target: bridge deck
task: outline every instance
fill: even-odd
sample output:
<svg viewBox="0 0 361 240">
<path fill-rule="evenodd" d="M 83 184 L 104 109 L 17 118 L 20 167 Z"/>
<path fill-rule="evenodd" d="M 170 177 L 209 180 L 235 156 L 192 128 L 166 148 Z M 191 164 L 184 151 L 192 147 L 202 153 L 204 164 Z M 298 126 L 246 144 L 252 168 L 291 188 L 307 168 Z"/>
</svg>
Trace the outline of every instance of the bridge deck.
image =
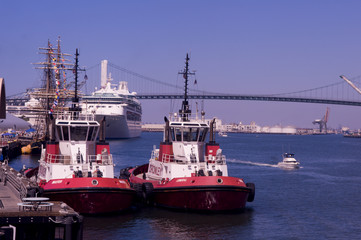
<svg viewBox="0 0 361 240">
<path fill-rule="evenodd" d="M 277 95 L 233 95 L 221 94 L 217 95 L 203 94 L 189 94 L 188 97 L 190 99 L 195 99 L 218 100 L 240 100 L 263 101 L 270 101 L 287 102 L 310 103 L 341 105 L 357 106 L 361 106 L 361 101 L 342 100 L 332 99 L 313 98 L 301 97 L 288 97 Z M 179 94 L 138 94 L 137 97 L 138 99 L 147 100 L 153 100 L 176 99 L 183 99 L 185 95 Z M 15 106 L 22 105 L 30 99 L 23 98 L 12 99 L 6 99 L 7 105 L 13 105 Z"/>
</svg>

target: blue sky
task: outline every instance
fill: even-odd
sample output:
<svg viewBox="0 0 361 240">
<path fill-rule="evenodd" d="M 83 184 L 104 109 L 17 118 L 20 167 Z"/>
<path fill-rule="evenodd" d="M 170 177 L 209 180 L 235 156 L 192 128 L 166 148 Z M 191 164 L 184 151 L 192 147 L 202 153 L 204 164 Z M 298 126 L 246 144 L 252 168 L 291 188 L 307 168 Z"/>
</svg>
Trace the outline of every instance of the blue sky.
<svg viewBox="0 0 361 240">
<path fill-rule="evenodd" d="M 350 78 L 361 75 L 361 1 L 308 0 L 300 1 L 249 1 L 244 0 L 232 1 L 195 0 L 169 1 L 123 1 L 119 0 L 95 1 L 29 1 L 1 0 L 0 5 L 1 12 L 0 31 L 0 76 L 5 78 L 7 95 L 23 92 L 27 88 L 38 86 L 40 73 L 30 64 L 41 60 L 41 56 L 37 54 L 38 48 L 46 45 L 48 38 L 54 43 L 60 35 L 64 52 L 73 52 L 76 47 L 80 49 L 80 63 L 84 66 L 92 66 L 104 59 L 140 74 L 166 82 L 175 83 L 178 71 L 183 68 L 185 53 L 191 52 L 191 69 L 196 69 L 199 88 L 210 91 L 239 94 L 266 94 L 297 91 L 327 85 L 341 80 L 338 75 L 344 74 Z M 328 106 L 330 110 L 329 127 L 347 126 L 353 128 L 361 128 L 361 108 L 355 107 L 313 104 L 237 101 L 206 101 L 204 105 L 208 117 L 218 116 L 225 122 L 240 122 L 247 123 L 254 121 L 260 125 L 291 125 L 299 127 L 313 127 L 312 121 L 323 116 Z M 170 107 L 169 101 L 153 102 L 143 101 L 143 122 L 161 122 L 164 115 L 168 114 Z"/>
</svg>

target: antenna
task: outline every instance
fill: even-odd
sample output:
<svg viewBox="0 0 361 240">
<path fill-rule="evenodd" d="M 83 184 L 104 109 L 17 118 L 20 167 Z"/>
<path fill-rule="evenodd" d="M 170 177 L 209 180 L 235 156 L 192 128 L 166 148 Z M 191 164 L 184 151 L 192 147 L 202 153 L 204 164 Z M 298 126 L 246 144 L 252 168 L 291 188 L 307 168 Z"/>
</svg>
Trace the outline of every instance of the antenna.
<svg viewBox="0 0 361 240">
<path fill-rule="evenodd" d="M 196 102 L 196 120 L 198 120 L 198 102 Z"/>
<path fill-rule="evenodd" d="M 79 68 L 78 59 L 79 55 L 78 48 L 76 49 L 75 58 L 74 74 L 75 76 L 75 89 L 74 98 L 72 100 L 73 103 L 72 104 L 71 110 L 75 112 L 80 112 L 81 110 L 78 103 L 79 103 L 78 92 L 78 71 L 85 71 L 85 69 L 83 69 Z"/>
<path fill-rule="evenodd" d="M 195 73 L 191 73 L 189 70 L 189 61 L 190 59 L 187 52 L 186 58 L 185 67 L 184 71 L 178 73 L 178 74 L 182 74 L 184 79 L 185 79 L 184 94 L 184 99 L 182 103 L 182 107 L 179 111 L 180 115 L 181 116 L 183 121 L 188 121 L 188 117 L 191 113 L 191 110 L 189 109 L 188 96 L 188 76 L 191 75 L 195 75 Z"/>
</svg>

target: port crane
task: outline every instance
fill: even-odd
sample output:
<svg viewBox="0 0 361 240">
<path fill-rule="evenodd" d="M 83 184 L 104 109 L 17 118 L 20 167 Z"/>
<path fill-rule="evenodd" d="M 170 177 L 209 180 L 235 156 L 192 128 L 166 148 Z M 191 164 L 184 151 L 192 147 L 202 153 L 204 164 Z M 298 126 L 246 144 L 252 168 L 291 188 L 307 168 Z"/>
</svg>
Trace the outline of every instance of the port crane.
<svg viewBox="0 0 361 240">
<path fill-rule="evenodd" d="M 356 86 L 348 79 L 343 75 L 341 75 L 340 78 L 341 78 L 345 81 L 353 88 L 360 94 L 361 94 L 361 90 Z"/>
<path fill-rule="evenodd" d="M 329 109 L 327 106 L 326 112 L 322 119 L 317 119 L 312 122 L 314 124 L 319 124 L 319 129 L 321 134 L 323 131 L 323 129 L 325 129 L 325 133 L 327 133 L 327 123 L 329 116 Z"/>
</svg>

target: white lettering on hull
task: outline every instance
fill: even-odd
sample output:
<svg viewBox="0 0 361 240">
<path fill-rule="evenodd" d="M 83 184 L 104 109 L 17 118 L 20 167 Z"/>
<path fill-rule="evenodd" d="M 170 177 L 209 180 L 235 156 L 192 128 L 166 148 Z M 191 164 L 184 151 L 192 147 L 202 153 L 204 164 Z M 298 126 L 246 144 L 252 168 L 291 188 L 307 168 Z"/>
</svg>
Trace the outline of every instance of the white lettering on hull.
<svg viewBox="0 0 361 240">
<path fill-rule="evenodd" d="M 56 180 L 51 182 L 53 183 L 51 184 L 58 184 L 62 183 L 62 180 Z"/>
<path fill-rule="evenodd" d="M 184 179 L 180 179 L 176 180 L 176 182 L 186 182 L 188 180 Z"/>
</svg>

